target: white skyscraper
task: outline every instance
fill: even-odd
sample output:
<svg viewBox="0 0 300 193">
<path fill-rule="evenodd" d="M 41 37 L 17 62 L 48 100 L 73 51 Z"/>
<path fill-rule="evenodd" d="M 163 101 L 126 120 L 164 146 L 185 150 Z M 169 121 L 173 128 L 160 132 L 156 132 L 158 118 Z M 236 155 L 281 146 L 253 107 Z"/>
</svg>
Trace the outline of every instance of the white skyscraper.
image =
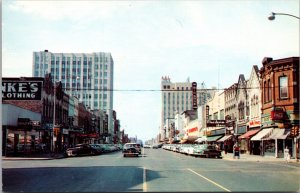
<svg viewBox="0 0 300 193">
<path fill-rule="evenodd" d="M 87 53 L 53 53 L 46 51 L 33 52 L 33 65 L 32 72 L 34 77 L 43 77 L 50 72 L 53 79 L 52 81 L 61 81 L 63 87 L 66 93 L 67 93 L 71 96 L 75 96 L 89 108 L 92 110 L 97 109 L 106 110 L 109 116 L 109 130 L 111 131 L 113 127 L 112 122 L 113 98 L 113 80 L 114 64 L 113 59 L 110 53 L 99 52 Z"/>
<path fill-rule="evenodd" d="M 169 124 L 170 121 L 174 122 L 175 117 L 176 113 L 181 113 L 184 111 L 193 109 L 192 90 L 192 83 L 189 79 L 185 82 L 172 83 L 169 77 L 161 77 L 161 88 L 162 92 L 161 99 L 162 103 L 161 116 L 161 135 L 164 139 L 168 134 L 164 132 L 164 127 Z M 206 91 L 203 87 L 204 83 L 202 83 L 200 88 L 200 90 L 198 86 L 197 95 L 197 102 L 198 106 L 203 104 L 211 97 L 211 93 Z"/>
</svg>

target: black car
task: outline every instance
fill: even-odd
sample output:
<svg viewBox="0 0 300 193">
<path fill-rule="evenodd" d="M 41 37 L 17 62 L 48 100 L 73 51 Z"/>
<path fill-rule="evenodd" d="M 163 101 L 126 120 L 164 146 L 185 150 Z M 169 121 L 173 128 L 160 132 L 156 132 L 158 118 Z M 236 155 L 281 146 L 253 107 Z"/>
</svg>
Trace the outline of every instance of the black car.
<svg viewBox="0 0 300 193">
<path fill-rule="evenodd" d="M 136 143 L 126 143 L 123 147 L 123 155 L 124 157 L 129 156 L 133 156 L 138 157 L 139 155 L 140 153 L 141 155 L 140 147 L 138 147 Z"/>
<path fill-rule="evenodd" d="M 101 149 L 95 148 L 93 145 L 89 144 L 77 144 L 75 147 L 66 149 L 65 154 L 65 156 L 69 157 L 71 156 L 88 155 L 98 155 L 102 153 Z"/>
</svg>

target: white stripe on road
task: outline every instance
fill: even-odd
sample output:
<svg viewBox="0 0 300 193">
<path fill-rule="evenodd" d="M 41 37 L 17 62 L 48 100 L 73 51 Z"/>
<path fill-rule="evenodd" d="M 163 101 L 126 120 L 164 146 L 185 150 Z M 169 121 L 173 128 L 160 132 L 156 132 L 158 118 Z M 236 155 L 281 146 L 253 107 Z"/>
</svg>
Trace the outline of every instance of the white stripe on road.
<svg viewBox="0 0 300 193">
<path fill-rule="evenodd" d="M 143 192 L 147 192 L 147 188 L 146 175 L 146 169 L 144 166 L 143 171 Z"/>
<path fill-rule="evenodd" d="M 219 187 L 228 192 L 232 192 L 230 190 L 226 188 L 211 180 L 196 172 L 191 169 L 187 168 L 188 170 L 201 177 L 215 185 Z"/>
</svg>

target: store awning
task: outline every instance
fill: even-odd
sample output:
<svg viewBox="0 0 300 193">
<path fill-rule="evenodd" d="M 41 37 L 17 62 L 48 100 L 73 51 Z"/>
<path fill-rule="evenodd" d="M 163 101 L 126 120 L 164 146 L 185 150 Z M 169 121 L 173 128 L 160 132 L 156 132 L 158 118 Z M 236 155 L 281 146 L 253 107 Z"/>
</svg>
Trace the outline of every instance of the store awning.
<svg viewBox="0 0 300 193">
<path fill-rule="evenodd" d="M 260 131 L 255 135 L 251 138 L 251 141 L 259 141 L 263 138 L 269 135 L 271 132 L 273 128 L 265 128 L 267 129 L 263 129 Z"/>
<path fill-rule="evenodd" d="M 248 139 L 252 136 L 256 134 L 258 132 L 259 132 L 260 129 L 252 129 L 254 130 L 250 130 L 237 138 L 242 139 Z"/>
<path fill-rule="evenodd" d="M 207 137 L 207 140 L 205 141 L 210 142 L 216 141 L 222 137 L 224 136 L 222 135 L 217 135 L 215 136 L 211 136 Z"/>
<path fill-rule="evenodd" d="M 270 136 L 266 138 L 262 139 L 264 140 L 275 139 L 286 139 L 286 138 L 290 133 L 290 129 L 276 129 L 278 128 L 274 129 Z"/>
<path fill-rule="evenodd" d="M 217 141 L 218 142 L 223 142 L 233 137 L 233 135 L 226 135 L 224 136 Z"/>
<path fill-rule="evenodd" d="M 194 141 L 197 143 L 201 143 L 207 140 L 207 137 L 205 136 L 201 136 L 203 137 L 200 137 Z"/>
</svg>

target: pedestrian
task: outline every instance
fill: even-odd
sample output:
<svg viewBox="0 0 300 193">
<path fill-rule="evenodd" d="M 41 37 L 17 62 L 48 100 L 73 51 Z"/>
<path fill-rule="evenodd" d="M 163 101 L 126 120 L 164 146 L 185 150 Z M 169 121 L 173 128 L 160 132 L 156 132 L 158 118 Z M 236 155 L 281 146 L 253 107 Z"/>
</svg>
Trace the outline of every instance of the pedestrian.
<svg viewBox="0 0 300 193">
<path fill-rule="evenodd" d="M 233 148 L 234 150 L 234 160 L 237 156 L 239 160 L 240 156 L 240 149 L 238 145 L 239 144 L 235 144 Z"/>
<path fill-rule="evenodd" d="M 290 160 L 290 155 L 288 146 L 286 146 L 284 150 L 284 157 L 287 164 Z"/>
<path fill-rule="evenodd" d="M 215 144 L 215 149 L 218 150 L 219 150 L 219 148 L 218 144 Z"/>
<path fill-rule="evenodd" d="M 226 155 L 228 151 L 228 146 L 226 142 L 224 145 L 224 150 Z"/>
</svg>

